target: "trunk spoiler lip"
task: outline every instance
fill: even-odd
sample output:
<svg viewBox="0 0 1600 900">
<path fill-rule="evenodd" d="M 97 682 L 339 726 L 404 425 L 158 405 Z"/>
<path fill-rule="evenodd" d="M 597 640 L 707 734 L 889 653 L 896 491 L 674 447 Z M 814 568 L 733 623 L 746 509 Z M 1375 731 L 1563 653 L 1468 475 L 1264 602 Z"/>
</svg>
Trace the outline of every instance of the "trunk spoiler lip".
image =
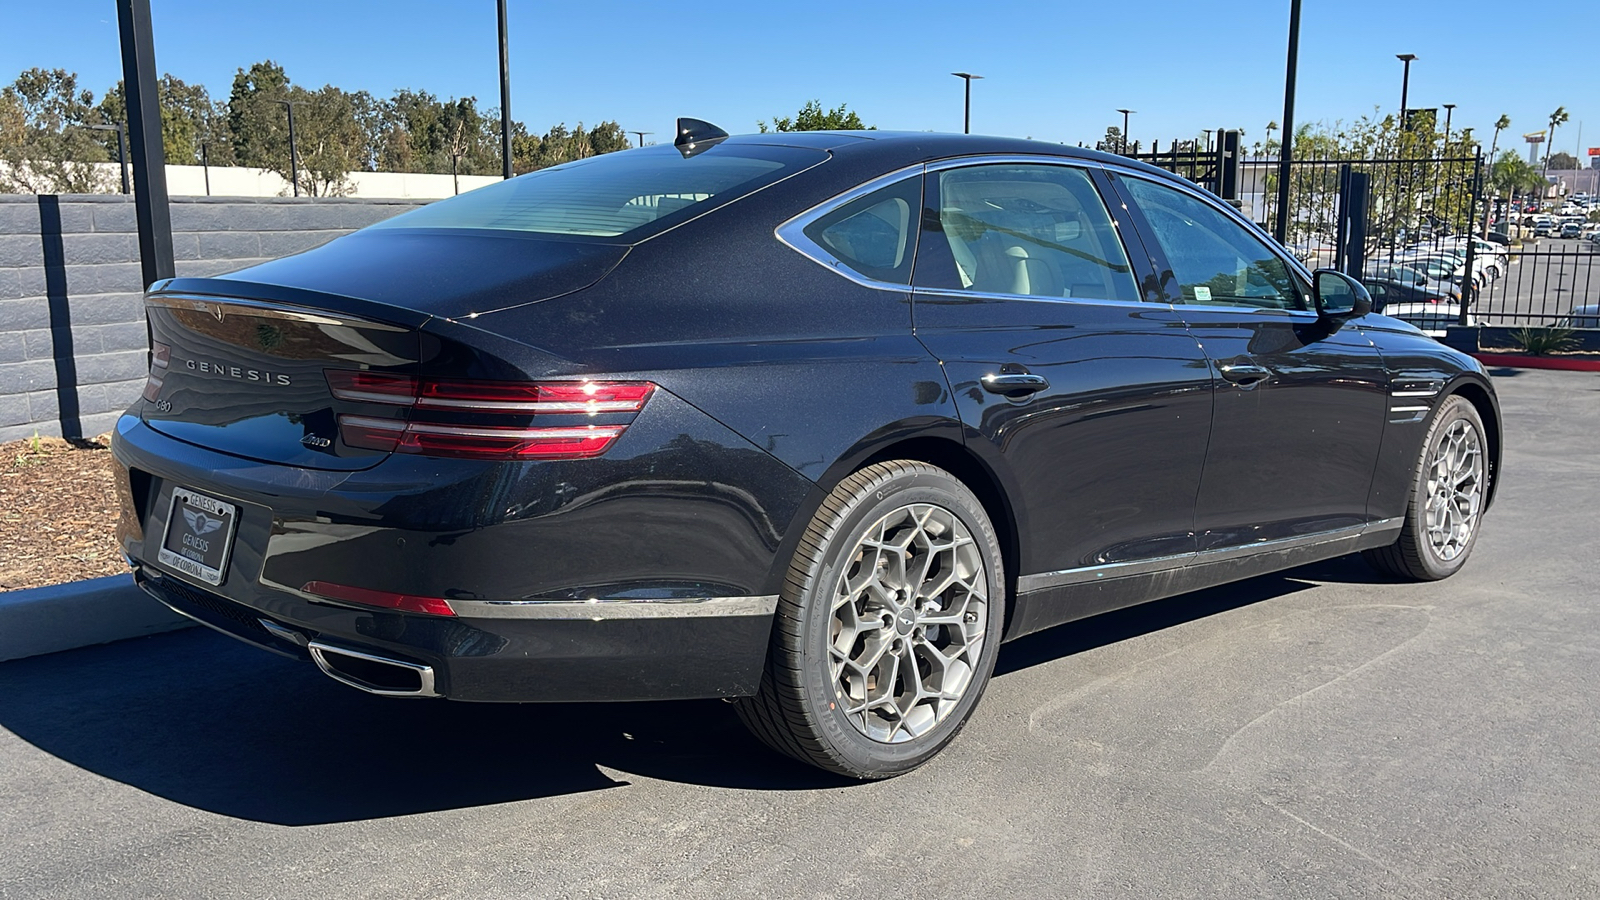
<svg viewBox="0 0 1600 900">
<path fill-rule="evenodd" d="M 380 328 L 420 329 L 437 315 L 401 306 L 349 296 L 267 283 L 228 279 L 181 277 L 155 282 L 144 297 L 146 305 L 174 308 L 209 309 L 219 305 L 248 308 L 252 314 L 311 320 L 303 317 L 337 319 L 339 323 Z"/>
<path fill-rule="evenodd" d="M 323 325 L 352 326 L 382 331 L 401 332 L 412 330 L 406 327 L 328 310 L 257 299 L 204 295 L 169 293 L 160 293 L 146 296 L 146 306 L 196 311 L 213 315 L 220 321 L 228 315 L 230 309 L 238 309 L 253 317 L 281 319 Z"/>
</svg>

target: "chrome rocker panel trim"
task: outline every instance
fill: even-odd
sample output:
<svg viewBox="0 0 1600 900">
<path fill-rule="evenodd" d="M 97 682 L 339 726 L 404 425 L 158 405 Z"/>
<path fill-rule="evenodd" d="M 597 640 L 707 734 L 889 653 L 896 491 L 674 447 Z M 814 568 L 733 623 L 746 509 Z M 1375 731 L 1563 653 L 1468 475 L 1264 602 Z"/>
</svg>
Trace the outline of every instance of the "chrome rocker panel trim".
<svg viewBox="0 0 1600 900">
<path fill-rule="evenodd" d="M 775 613 L 778 595 L 755 596 L 712 597 L 677 599 L 539 600 L 494 601 L 450 599 L 450 604 L 460 619 L 491 618 L 600 621 L 619 620 L 736 617 L 747 616 L 770 616 Z"/>
<path fill-rule="evenodd" d="M 1398 531 L 1404 525 L 1401 518 L 1390 518 L 1365 524 L 1294 537 L 1186 554 L 1062 570 L 1018 577 L 1017 588 L 1019 594 L 1051 588 L 1201 566 L 1271 552 L 1336 544 L 1342 542 L 1354 544 L 1361 538 L 1392 531 Z"/>
</svg>

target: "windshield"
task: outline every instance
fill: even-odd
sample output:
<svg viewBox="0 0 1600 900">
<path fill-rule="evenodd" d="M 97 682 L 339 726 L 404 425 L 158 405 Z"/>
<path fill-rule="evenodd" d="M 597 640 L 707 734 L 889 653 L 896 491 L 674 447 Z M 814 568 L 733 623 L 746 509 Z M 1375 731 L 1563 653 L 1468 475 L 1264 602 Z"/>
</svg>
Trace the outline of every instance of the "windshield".
<svg viewBox="0 0 1600 900">
<path fill-rule="evenodd" d="M 724 144 L 686 159 L 672 146 L 649 147 L 612 153 L 536 171 L 443 200 L 370 227 L 377 229 L 409 229 L 494 230 L 549 235 L 639 240 L 826 160 L 826 152 L 790 147 Z"/>
</svg>

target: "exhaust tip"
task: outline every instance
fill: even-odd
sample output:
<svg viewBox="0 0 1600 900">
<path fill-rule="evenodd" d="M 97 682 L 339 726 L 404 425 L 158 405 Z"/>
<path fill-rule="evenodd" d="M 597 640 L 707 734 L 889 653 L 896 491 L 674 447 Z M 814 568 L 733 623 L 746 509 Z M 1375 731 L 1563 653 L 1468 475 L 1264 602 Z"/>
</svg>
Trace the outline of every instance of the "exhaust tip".
<svg viewBox="0 0 1600 900">
<path fill-rule="evenodd" d="M 318 667 L 329 677 L 344 684 L 375 695 L 399 697 L 440 697 L 435 688 L 433 668 L 429 666 L 389 658 L 328 644 L 320 641 L 311 641 L 307 648 Z"/>
</svg>

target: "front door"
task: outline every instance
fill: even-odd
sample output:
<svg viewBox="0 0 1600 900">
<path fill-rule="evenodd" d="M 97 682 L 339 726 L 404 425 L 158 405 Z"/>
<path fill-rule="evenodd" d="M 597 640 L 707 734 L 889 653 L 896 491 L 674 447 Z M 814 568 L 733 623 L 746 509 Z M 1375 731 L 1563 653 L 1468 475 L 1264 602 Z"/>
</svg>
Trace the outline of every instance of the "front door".
<svg viewBox="0 0 1600 900">
<path fill-rule="evenodd" d="M 1292 265 L 1241 222 L 1191 191 L 1134 176 L 1113 176 L 1114 184 L 1129 200 L 1159 254 L 1166 295 L 1206 352 L 1216 388 L 1210 442 L 1196 508 L 1197 550 L 1205 551 L 1307 536 L 1366 524 L 1368 497 L 1388 408 L 1387 378 L 1379 350 L 1354 326 L 1337 327 L 1321 320 L 1313 310 L 1309 285 Z"/>
</svg>

